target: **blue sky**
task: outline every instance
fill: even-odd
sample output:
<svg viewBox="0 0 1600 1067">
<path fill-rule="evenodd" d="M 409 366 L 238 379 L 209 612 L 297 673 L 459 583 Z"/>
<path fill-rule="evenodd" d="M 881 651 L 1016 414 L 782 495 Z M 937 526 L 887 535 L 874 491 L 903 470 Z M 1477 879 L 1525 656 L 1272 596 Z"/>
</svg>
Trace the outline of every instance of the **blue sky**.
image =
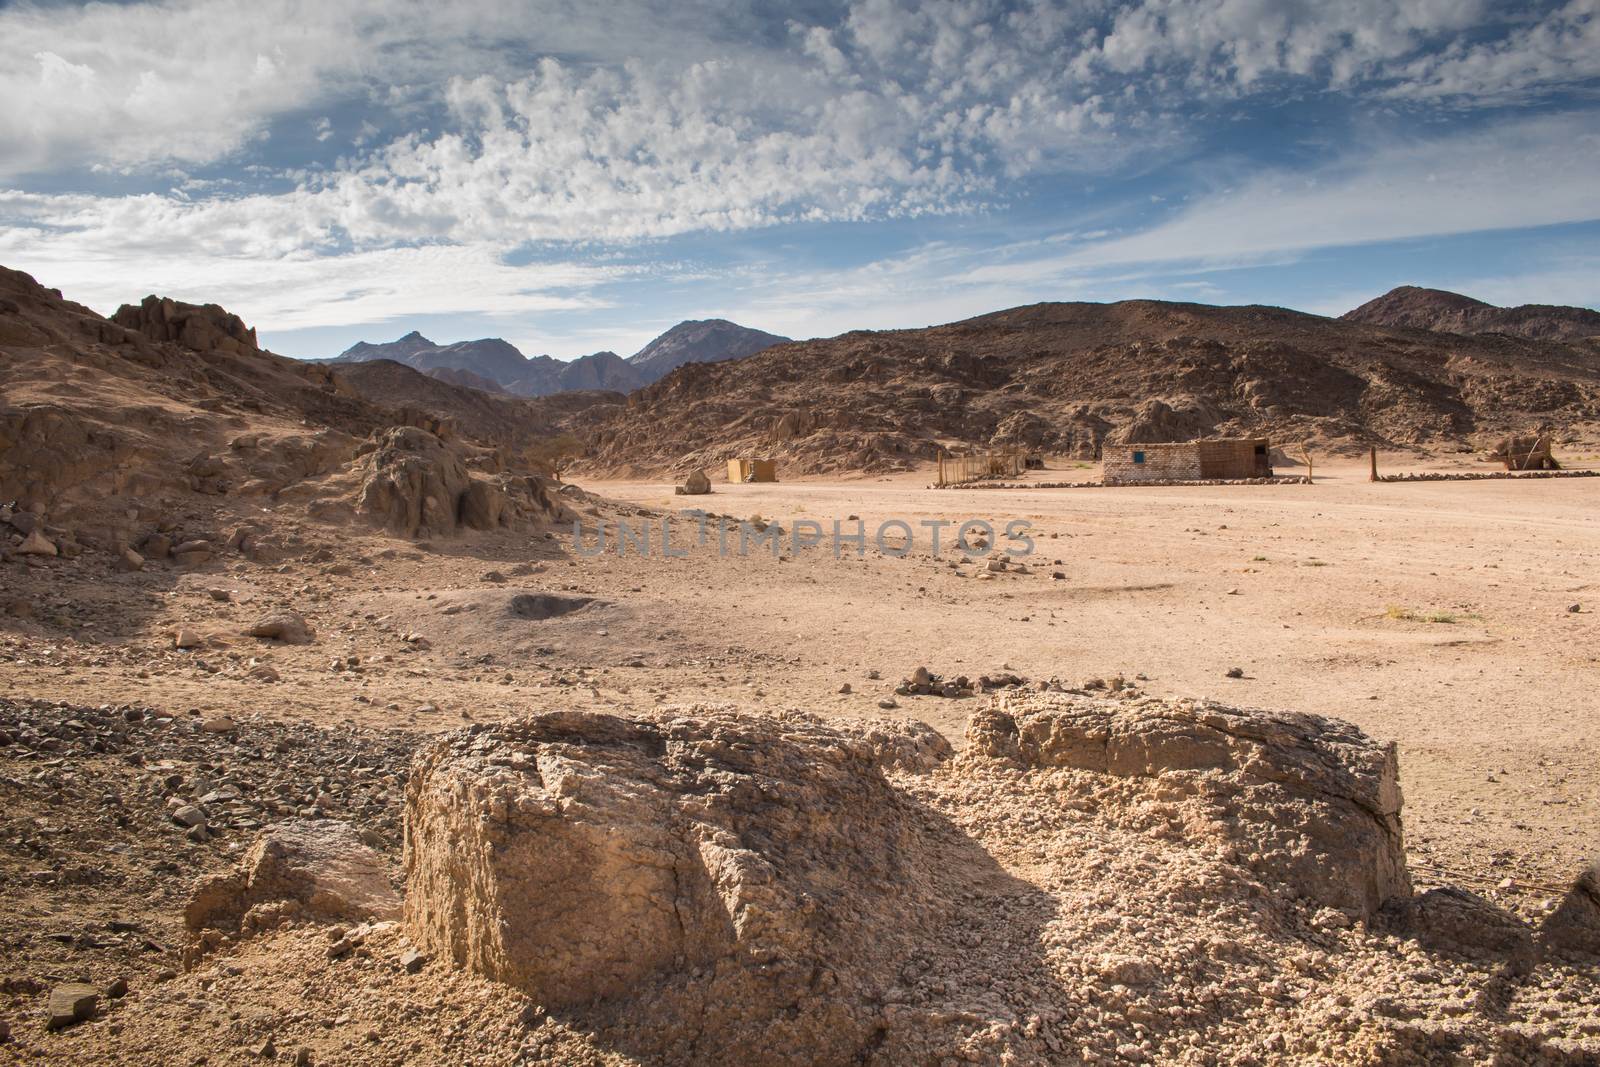
<svg viewBox="0 0 1600 1067">
<path fill-rule="evenodd" d="M 397 0 L 173 0 L 89 5 L 0 2 L 0 260 L 103 312 L 150 292 L 223 305 L 247 318 L 276 352 L 311 357 L 418 329 L 439 341 L 503 335 L 528 353 L 570 358 L 604 348 L 628 354 L 679 319 L 718 316 L 797 337 L 926 325 L 1034 301 L 1150 297 L 1222 303 L 1262 302 L 1336 314 L 1403 282 L 1450 288 L 1496 302 L 1600 303 L 1600 0 L 1513 4 L 1473 0 L 1153 0 L 1002 3 L 983 0 L 857 0 L 776 5 L 654 0 L 464 0 L 446 5 Z"/>
</svg>

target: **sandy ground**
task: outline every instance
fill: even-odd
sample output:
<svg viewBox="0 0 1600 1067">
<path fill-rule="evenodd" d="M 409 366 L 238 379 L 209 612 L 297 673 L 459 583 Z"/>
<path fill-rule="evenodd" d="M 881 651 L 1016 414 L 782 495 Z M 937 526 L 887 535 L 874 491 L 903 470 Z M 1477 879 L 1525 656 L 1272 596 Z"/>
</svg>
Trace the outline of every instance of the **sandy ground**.
<svg viewBox="0 0 1600 1067">
<path fill-rule="evenodd" d="M 548 707 L 628 708 L 691 700 L 925 719 L 959 743 L 969 701 L 891 695 L 896 682 L 920 664 L 944 675 L 1014 672 L 1033 679 L 1125 676 L 1156 696 L 1195 696 L 1338 716 L 1400 744 L 1408 845 L 1417 882 L 1454 881 L 1521 909 L 1555 896 L 1600 846 L 1600 772 L 1595 685 L 1600 676 L 1600 479 L 1369 484 L 1364 462 L 1318 465 L 1315 486 L 927 491 L 927 475 L 717 486 L 710 497 L 675 497 L 666 483 L 586 482 L 598 496 L 639 506 L 632 525 L 693 506 L 740 518 L 760 514 L 791 531 L 796 519 L 908 522 L 917 533 L 909 556 L 833 554 L 828 546 L 742 557 L 695 544 L 692 520 L 674 522 L 673 543 L 689 555 L 574 554 L 567 533 L 421 545 L 325 532 L 323 555 L 274 567 L 227 561 L 187 574 L 160 568 L 128 578 L 77 560 L 4 567 L 5 601 L 32 619 L 0 616 L 0 694 L 298 720 L 436 730 Z M 921 521 L 1028 520 L 1037 547 L 1024 572 L 993 575 L 948 549 L 933 557 Z M 253 617 L 280 605 L 302 610 L 320 631 L 311 647 L 266 646 L 240 634 Z M 549 603 L 511 602 L 522 593 L 574 598 L 568 613 L 540 620 Z M 170 634 L 179 625 L 199 630 L 207 646 L 177 652 Z M 247 675 L 253 660 L 270 662 L 282 680 L 266 684 Z M 1093 470 L 1041 471 L 1038 480 L 1090 478 Z"/>
</svg>

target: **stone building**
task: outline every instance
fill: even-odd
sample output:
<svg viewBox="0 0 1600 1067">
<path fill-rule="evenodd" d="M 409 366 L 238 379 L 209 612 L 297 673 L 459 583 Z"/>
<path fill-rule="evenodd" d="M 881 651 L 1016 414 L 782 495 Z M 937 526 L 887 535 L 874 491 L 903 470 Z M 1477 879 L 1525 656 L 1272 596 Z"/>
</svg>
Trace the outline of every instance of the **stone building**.
<svg viewBox="0 0 1600 1067">
<path fill-rule="evenodd" d="M 1182 481 L 1229 480 L 1272 477 L 1269 440 L 1263 438 L 1201 440 L 1188 442 L 1147 444 L 1104 444 L 1103 449 L 1103 482 L 1108 486 Z"/>
</svg>

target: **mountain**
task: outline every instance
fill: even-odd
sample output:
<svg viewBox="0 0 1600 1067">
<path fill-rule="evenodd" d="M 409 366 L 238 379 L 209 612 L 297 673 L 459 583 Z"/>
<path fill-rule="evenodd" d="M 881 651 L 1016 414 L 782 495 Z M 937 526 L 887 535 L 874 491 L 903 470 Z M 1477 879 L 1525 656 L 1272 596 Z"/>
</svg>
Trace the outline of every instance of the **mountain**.
<svg viewBox="0 0 1600 1067">
<path fill-rule="evenodd" d="M 1426 333 L 1259 306 L 1229 307 L 1137 300 L 1111 304 L 1051 303 L 1020 307 L 929 329 L 847 333 L 840 337 L 785 344 L 736 361 L 688 364 L 629 397 L 626 410 L 598 413 L 589 428 L 591 470 L 639 475 L 714 466 L 734 454 L 771 455 L 798 472 L 901 469 L 932 457 L 945 445 L 1018 445 L 1091 460 L 1106 440 L 1161 441 L 1216 434 L 1264 433 L 1286 443 L 1309 441 L 1319 448 L 1423 447 L 1460 450 L 1487 435 L 1548 425 L 1568 437 L 1596 436 L 1600 417 L 1600 362 L 1583 346 L 1494 334 L 1479 336 Z"/>
<path fill-rule="evenodd" d="M 614 352 L 602 351 L 570 361 L 560 361 L 546 355 L 528 359 L 518 378 L 503 382 L 507 392 L 524 396 L 545 396 L 561 392 L 596 390 L 629 392 L 648 383 L 648 379 Z"/>
<path fill-rule="evenodd" d="M 360 342 L 325 362 L 340 365 L 387 359 L 457 384 L 475 388 L 499 389 L 511 394 L 532 397 L 577 390 L 631 391 L 654 379 L 611 352 L 600 352 L 567 362 L 544 355 L 528 358 L 511 343 L 497 337 L 440 345 L 414 331 L 395 341 L 377 344 Z"/>
<path fill-rule="evenodd" d="M 1447 291 L 1410 286 L 1401 286 L 1341 316 L 1343 321 L 1462 334 L 1499 333 L 1540 340 L 1577 341 L 1600 338 L 1600 312 L 1589 308 L 1547 305 L 1527 305 L 1505 308 Z"/>
<path fill-rule="evenodd" d="M 684 321 L 665 332 L 627 360 L 633 367 L 646 372 L 648 381 L 658 380 L 683 364 L 696 362 L 716 362 L 745 358 L 774 345 L 789 342 L 788 338 L 741 326 L 723 319 Z"/>
</svg>

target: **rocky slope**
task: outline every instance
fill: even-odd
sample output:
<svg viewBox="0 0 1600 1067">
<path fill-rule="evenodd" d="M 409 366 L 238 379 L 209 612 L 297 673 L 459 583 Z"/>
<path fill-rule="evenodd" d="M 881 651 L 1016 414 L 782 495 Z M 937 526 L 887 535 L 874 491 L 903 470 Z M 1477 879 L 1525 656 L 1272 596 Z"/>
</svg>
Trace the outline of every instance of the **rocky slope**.
<svg viewBox="0 0 1600 1067">
<path fill-rule="evenodd" d="M 1531 339 L 1575 342 L 1588 340 L 1600 343 L 1600 312 L 1589 308 L 1533 304 L 1514 307 L 1500 307 L 1452 292 L 1411 286 L 1401 286 L 1341 316 L 1342 321 L 1462 334 L 1502 333 Z"/>
<path fill-rule="evenodd" d="M 433 532 L 446 536 L 465 526 L 518 522 L 558 511 L 530 457 L 541 423 L 506 413 L 483 395 L 418 376 L 436 395 L 446 390 L 458 403 L 399 404 L 342 387 L 331 367 L 292 360 L 259 349 L 253 330 L 216 305 L 195 306 L 152 296 L 105 319 L 21 273 L 0 269 L 0 520 L 0 554 L 25 535 L 36 539 L 29 549 L 70 554 L 92 547 L 119 554 L 135 568 L 140 552 L 203 558 L 242 547 L 279 513 L 337 523 L 360 519 L 393 529 L 392 510 L 413 511 L 426 487 L 450 494 L 435 501 Z"/>
<path fill-rule="evenodd" d="M 723 319 L 683 321 L 652 341 L 627 361 L 634 367 L 646 373 L 649 382 L 658 380 L 678 367 L 691 362 L 717 362 L 745 358 L 773 345 L 788 342 L 788 338 L 741 326 Z"/>
<path fill-rule="evenodd" d="M 591 420 L 592 464 L 596 470 L 649 473 L 716 467 L 728 456 L 752 453 L 774 455 L 791 471 L 882 470 L 933 458 L 942 445 L 1016 445 L 1089 459 L 1106 439 L 1153 442 L 1213 434 L 1256 433 L 1326 447 L 1472 448 L 1488 435 L 1538 426 L 1556 429 L 1560 437 L 1594 435 L 1600 412 L 1600 361 L 1579 347 L 1523 338 L 1438 334 L 1331 319 L 1277 308 L 1129 301 L 1111 304 L 1038 304 L 922 330 L 847 333 L 836 338 L 778 345 L 741 361 L 687 365 L 629 398 L 627 411 Z"/>
</svg>

